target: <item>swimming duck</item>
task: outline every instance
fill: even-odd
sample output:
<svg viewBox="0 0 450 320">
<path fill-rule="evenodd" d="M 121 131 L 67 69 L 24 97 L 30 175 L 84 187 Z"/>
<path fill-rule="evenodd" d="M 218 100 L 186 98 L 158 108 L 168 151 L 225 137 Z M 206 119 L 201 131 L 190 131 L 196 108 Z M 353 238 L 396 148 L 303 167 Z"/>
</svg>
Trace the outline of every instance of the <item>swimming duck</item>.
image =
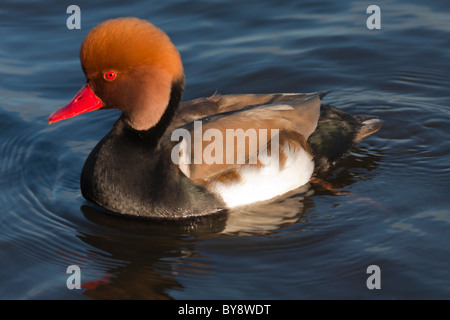
<svg viewBox="0 0 450 320">
<path fill-rule="evenodd" d="M 49 123 L 55 122 L 98 109 L 118 108 L 123 112 L 111 130 L 95 147 L 87 158 L 81 174 L 81 191 L 84 198 L 112 213 L 126 216 L 175 220 L 221 213 L 231 208 L 271 199 L 308 183 L 312 177 L 324 172 L 347 154 L 353 146 L 379 130 L 383 121 L 376 118 L 355 116 L 321 102 L 327 92 L 278 94 L 257 94 L 215 95 L 182 103 L 185 80 L 182 62 L 179 53 L 167 35 L 148 21 L 135 18 L 118 18 L 104 22 L 92 29 L 83 41 L 80 52 L 81 65 L 87 81 L 70 103 L 49 115 Z M 225 141 L 229 132 L 236 134 L 230 138 L 234 142 Z"/>
</svg>

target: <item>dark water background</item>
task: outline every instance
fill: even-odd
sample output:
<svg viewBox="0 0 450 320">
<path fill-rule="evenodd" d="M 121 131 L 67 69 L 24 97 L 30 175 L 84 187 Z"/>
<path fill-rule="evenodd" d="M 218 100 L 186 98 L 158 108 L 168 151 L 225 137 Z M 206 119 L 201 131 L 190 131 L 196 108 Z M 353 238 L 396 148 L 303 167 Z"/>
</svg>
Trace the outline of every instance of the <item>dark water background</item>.
<svg viewBox="0 0 450 320">
<path fill-rule="evenodd" d="M 96 298 L 193 299 L 384 299 L 450 298 L 450 79 L 450 5 L 448 1 L 230 1 L 78 1 L 49 1 L 45 2 L 3 0 L 0 4 L 0 299 L 73 299 Z M 115 111 L 99 111 L 49 126 L 46 121 L 49 113 L 72 98 L 85 81 L 77 58 L 80 44 L 89 30 L 102 21 L 119 16 L 135 16 L 147 19 L 166 31 L 181 52 L 187 77 L 185 100 L 218 93 L 309 92 L 334 89 L 325 101 L 349 112 L 373 114 L 385 119 L 385 125 L 377 135 L 362 143 L 330 172 L 327 179 L 340 193 L 335 194 L 320 187 L 308 185 L 291 193 L 273 204 L 232 212 L 227 219 L 208 221 L 202 225 L 176 226 L 138 223 L 107 216 L 95 210 L 80 196 L 79 177 L 85 159 L 98 140 L 106 134 L 119 114 Z M 83 290 L 69 290 L 66 286 L 66 267 L 73 264 L 80 266 Z M 382 30 L 368 30 L 366 9 L 371 3 L 381 7 Z M 66 8 L 73 3 L 81 7 L 81 30 L 68 30 Z M 381 290 L 369 290 L 366 286 L 367 266 L 377 264 L 381 271 Z"/>
</svg>

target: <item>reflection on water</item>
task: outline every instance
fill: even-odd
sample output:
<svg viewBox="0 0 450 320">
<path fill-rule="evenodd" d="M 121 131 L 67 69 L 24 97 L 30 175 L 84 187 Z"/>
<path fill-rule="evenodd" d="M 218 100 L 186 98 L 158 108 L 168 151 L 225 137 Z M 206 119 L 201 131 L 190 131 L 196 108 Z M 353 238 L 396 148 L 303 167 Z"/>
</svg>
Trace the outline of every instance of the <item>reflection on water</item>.
<svg viewBox="0 0 450 320">
<path fill-rule="evenodd" d="M 191 241 L 175 236 L 180 232 L 190 232 L 207 228 L 213 231 L 217 228 L 223 228 L 223 218 L 217 217 L 208 221 L 176 226 L 157 223 L 138 221 L 129 221 L 125 223 L 119 218 L 108 216 L 88 206 L 82 206 L 81 210 L 86 218 L 96 223 L 101 229 L 80 235 L 80 239 L 88 245 L 101 251 L 112 263 L 102 263 L 100 273 L 90 281 L 83 283 L 84 295 L 96 299 L 171 299 L 167 291 L 183 287 L 174 276 L 178 273 L 177 269 L 183 269 L 180 265 L 185 257 L 195 256 L 195 241 Z M 123 262 L 119 265 L 114 261 Z M 203 270 L 208 268 L 202 266 Z"/>
</svg>

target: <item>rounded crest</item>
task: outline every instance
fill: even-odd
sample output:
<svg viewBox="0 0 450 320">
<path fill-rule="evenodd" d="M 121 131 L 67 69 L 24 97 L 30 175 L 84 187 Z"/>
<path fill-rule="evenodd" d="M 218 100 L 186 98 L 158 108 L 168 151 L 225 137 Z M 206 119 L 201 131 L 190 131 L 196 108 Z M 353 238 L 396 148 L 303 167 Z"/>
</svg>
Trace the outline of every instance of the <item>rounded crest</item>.
<svg viewBox="0 0 450 320">
<path fill-rule="evenodd" d="M 136 18 L 118 18 L 106 21 L 93 28 L 86 37 L 81 47 L 80 53 L 80 57 L 83 70 L 88 78 L 93 75 L 111 70 L 126 70 L 138 67 L 144 65 L 162 69 L 171 75 L 173 81 L 178 80 L 183 74 L 183 69 L 181 59 L 178 51 L 171 41 L 167 34 L 147 21 Z"/>
</svg>

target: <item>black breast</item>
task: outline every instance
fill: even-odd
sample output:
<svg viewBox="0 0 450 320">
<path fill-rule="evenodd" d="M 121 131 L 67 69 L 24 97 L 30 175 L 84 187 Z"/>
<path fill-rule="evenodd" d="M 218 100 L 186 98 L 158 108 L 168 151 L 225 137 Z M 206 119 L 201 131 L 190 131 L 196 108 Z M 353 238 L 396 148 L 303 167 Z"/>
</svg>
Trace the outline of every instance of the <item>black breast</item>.
<svg viewBox="0 0 450 320">
<path fill-rule="evenodd" d="M 196 185 L 180 172 L 170 158 L 170 151 L 161 149 L 154 143 L 155 139 L 151 133 L 133 130 L 121 117 L 109 133 L 98 143 L 86 160 L 81 176 L 81 192 L 86 199 L 113 212 L 126 215 L 153 218 L 178 219 L 188 217 L 200 216 L 217 212 L 224 208 L 223 204 L 214 196 L 201 186 Z"/>
</svg>

